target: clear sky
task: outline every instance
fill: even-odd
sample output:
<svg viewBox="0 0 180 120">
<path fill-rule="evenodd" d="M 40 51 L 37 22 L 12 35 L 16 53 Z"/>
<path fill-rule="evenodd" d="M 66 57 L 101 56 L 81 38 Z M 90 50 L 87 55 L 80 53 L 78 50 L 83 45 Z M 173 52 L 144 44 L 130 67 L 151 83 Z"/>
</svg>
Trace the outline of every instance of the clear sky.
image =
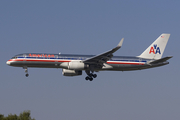
<svg viewBox="0 0 180 120">
<path fill-rule="evenodd" d="M 180 58 L 178 51 L 180 51 L 180 6 L 180 1 L 170 0 L 152 0 L 148 1 L 144 0 L 93 0 L 89 1 L 81 0 L 37 0 L 39 1 L 31 0 L 27 1 L 23 0 L 1 0 L 0 3 L 0 92 L 0 113 L 6 115 L 10 113 L 17 114 L 25 110 L 31 110 L 31 116 L 39 120 L 117 120 L 176 120 L 180 119 L 180 92 L 180 66 L 179 62 Z M 171 35 L 165 51 L 162 57 L 169 56 L 175 56 L 169 60 L 170 64 L 165 66 L 145 70 L 125 72 L 110 72 L 106 71 L 97 73 L 98 77 L 91 82 L 84 79 L 86 75 L 84 72 L 82 76 L 72 77 L 66 77 L 62 75 L 62 69 L 51 69 L 29 68 L 30 77 L 26 78 L 23 68 L 17 68 L 6 65 L 6 61 L 17 54 L 30 52 L 39 53 L 90 54 L 99 54 L 108 50 L 114 47 L 119 43 L 120 39 L 124 37 L 124 42 L 122 48 L 113 55 L 126 56 L 135 56 L 140 55 L 161 33 L 170 33 Z"/>
</svg>

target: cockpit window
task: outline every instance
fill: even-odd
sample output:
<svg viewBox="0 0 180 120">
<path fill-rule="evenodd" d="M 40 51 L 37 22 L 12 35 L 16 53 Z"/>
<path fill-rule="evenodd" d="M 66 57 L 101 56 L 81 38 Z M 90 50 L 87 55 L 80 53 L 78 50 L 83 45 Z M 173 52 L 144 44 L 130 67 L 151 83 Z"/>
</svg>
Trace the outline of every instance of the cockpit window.
<svg viewBox="0 0 180 120">
<path fill-rule="evenodd" d="M 16 55 L 15 57 L 10 58 L 12 59 L 17 59 Z"/>
</svg>

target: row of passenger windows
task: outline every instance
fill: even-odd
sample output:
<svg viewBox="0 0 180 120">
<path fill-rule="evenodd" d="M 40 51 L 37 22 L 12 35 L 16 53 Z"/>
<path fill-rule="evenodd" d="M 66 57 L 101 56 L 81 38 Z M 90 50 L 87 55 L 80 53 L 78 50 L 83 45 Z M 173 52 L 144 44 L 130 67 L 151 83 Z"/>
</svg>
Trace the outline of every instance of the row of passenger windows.
<svg viewBox="0 0 180 120">
<path fill-rule="evenodd" d="M 60 59 L 73 60 L 85 60 L 87 58 L 74 58 L 60 57 L 49 57 L 51 58 L 47 57 L 14 57 L 11 59 L 23 58 L 27 58 L 40 59 Z"/>
</svg>

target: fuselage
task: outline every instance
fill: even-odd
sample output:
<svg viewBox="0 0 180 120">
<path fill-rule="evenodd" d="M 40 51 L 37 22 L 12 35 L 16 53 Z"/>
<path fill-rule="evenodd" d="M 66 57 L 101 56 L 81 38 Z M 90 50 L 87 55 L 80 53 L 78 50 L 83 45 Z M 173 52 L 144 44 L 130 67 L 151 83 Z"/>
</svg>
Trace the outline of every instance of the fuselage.
<svg viewBox="0 0 180 120">
<path fill-rule="evenodd" d="M 8 65 L 16 67 L 29 67 L 48 68 L 59 68 L 68 69 L 68 66 L 64 64 L 67 63 L 74 61 L 83 61 L 96 55 L 81 55 L 63 54 L 54 54 L 36 53 L 25 53 L 23 54 L 19 54 L 13 57 L 9 60 L 7 62 Z M 170 62 L 166 62 L 155 64 L 148 64 L 153 61 L 155 60 L 151 59 L 146 59 L 138 57 L 119 56 L 113 56 L 112 58 L 102 65 L 104 66 L 100 68 L 95 68 L 95 71 L 109 70 L 120 71 L 139 70 L 144 69 L 155 67 L 156 67 L 168 64 Z M 85 70 L 86 68 L 82 69 Z"/>
</svg>

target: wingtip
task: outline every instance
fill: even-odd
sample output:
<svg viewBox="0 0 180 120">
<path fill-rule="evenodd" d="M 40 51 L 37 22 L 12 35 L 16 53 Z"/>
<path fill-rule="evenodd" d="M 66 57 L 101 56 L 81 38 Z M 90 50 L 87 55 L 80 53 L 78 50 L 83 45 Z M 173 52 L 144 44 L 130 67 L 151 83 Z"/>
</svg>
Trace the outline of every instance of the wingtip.
<svg viewBox="0 0 180 120">
<path fill-rule="evenodd" d="M 124 39 L 125 38 L 122 38 L 119 43 L 117 47 L 121 47 L 123 43 Z"/>
</svg>

